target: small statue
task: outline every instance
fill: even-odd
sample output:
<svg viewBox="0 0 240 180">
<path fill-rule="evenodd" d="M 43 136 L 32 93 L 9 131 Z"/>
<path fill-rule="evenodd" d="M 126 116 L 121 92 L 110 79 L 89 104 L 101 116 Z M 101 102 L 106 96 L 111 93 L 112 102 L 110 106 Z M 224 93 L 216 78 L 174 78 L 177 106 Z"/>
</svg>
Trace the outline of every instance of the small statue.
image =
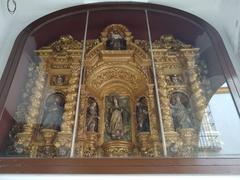
<svg viewBox="0 0 240 180">
<path fill-rule="evenodd" d="M 188 109 L 182 104 L 181 99 L 178 93 L 174 98 L 175 103 L 171 104 L 172 116 L 173 116 L 174 124 L 176 130 L 180 128 L 180 129 L 187 128 L 193 128 L 193 124 L 191 119 L 190 117 L 190 113 Z"/>
<path fill-rule="evenodd" d="M 61 75 L 57 75 L 55 83 L 57 84 L 55 85 L 63 85 L 64 83 L 64 77 Z"/>
<path fill-rule="evenodd" d="M 148 107 L 146 102 L 146 98 L 145 97 L 141 97 L 143 98 L 140 98 L 137 104 L 136 114 L 137 118 L 137 126 L 138 124 L 137 128 L 139 132 L 149 132 L 149 124 Z"/>
<path fill-rule="evenodd" d="M 46 107 L 45 108 L 44 116 L 43 121 L 41 125 L 42 128 L 45 129 L 51 129 L 58 130 L 59 132 L 60 128 L 62 119 L 63 111 L 64 113 L 63 102 L 62 97 L 55 94 L 52 96 L 49 97 L 51 98 L 48 98 Z"/>
<path fill-rule="evenodd" d="M 107 48 L 106 46 L 106 48 L 110 50 L 126 50 L 126 42 L 125 40 L 117 30 L 113 30 L 110 34 L 109 38 L 106 43 Z"/>
<path fill-rule="evenodd" d="M 99 118 L 98 113 L 98 106 L 95 100 L 93 100 L 90 104 L 87 110 L 87 120 L 86 125 L 87 131 L 92 132 L 97 132 L 98 130 L 98 122 Z"/>
<path fill-rule="evenodd" d="M 119 138 L 123 137 L 124 133 L 123 117 L 122 114 L 123 110 L 119 105 L 118 101 L 116 97 L 113 97 L 113 106 L 111 110 L 111 114 L 110 125 L 111 136 L 114 138 Z"/>
<path fill-rule="evenodd" d="M 106 138 L 109 140 L 121 140 L 119 139 L 129 140 L 131 132 L 130 133 L 131 126 L 130 122 L 130 118 L 129 97 L 127 96 L 122 96 L 112 95 L 106 97 L 106 103 L 105 122 Z"/>
<path fill-rule="evenodd" d="M 65 85 L 65 76 L 63 75 L 57 75 L 52 77 L 51 85 L 60 86 Z"/>
<path fill-rule="evenodd" d="M 174 75 L 176 74 L 169 76 L 168 80 L 169 80 L 170 83 L 168 84 L 175 85 L 183 84 L 183 81 L 184 83 L 182 76 L 178 75 Z"/>
</svg>

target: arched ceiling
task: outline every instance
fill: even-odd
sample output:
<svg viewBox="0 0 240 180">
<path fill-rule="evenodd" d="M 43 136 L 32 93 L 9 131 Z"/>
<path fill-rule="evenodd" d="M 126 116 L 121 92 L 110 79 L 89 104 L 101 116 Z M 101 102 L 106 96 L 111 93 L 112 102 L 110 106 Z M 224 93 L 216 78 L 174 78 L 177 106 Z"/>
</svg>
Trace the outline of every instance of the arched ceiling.
<svg viewBox="0 0 240 180">
<path fill-rule="evenodd" d="M 190 13 L 196 15 L 200 17 L 209 23 L 217 29 L 222 38 L 234 65 L 238 72 L 240 72 L 240 64 L 239 60 L 240 56 L 239 48 L 240 20 L 240 1 L 236 0 L 204 0 L 198 1 L 180 0 L 141 0 L 136 2 L 150 3 L 168 6 L 176 8 Z M 7 10 L 7 0 L 0 2 L 0 22 L 1 26 L 0 33 L 0 74 L 2 74 L 4 68 L 11 50 L 14 42 L 18 34 L 28 25 L 32 22 L 39 18 L 55 11 L 69 7 L 75 6 L 83 4 L 102 2 L 112 2 L 114 1 L 87 0 L 89 1 L 81 0 L 50 0 L 35 1 L 27 0 L 15 0 L 17 4 L 17 8 L 15 14 L 10 14 Z M 127 1 L 118 0 L 118 2 L 125 2 Z"/>
</svg>

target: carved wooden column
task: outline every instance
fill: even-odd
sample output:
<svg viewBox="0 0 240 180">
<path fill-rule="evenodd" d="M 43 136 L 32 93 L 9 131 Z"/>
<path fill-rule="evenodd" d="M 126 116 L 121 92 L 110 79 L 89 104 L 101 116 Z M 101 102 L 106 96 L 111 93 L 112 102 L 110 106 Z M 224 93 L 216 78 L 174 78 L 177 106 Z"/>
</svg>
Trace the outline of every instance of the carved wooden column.
<svg viewBox="0 0 240 180">
<path fill-rule="evenodd" d="M 18 138 L 17 144 L 18 148 L 22 147 L 24 151 L 30 153 L 30 156 L 35 156 L 32 154 L 37 154 L 31 150 L 32 146 L 31 147 L 31 142 L 34 137 L 34 132 L 38 124 L 38 120 L 40 113 L 41 104 L 43 97 L 43 93 L 45 85 L 46 77 L 46 65 L 44 61 L 41 61 L 38 66 L 36 70 L 37 76 L 36 78 L 34 87 L 32 89 L 32 95 L 31 95 L 29 104 L 27 108 L 27 113 L 25 118 L 26 120 L 26 125 L 25 123 L 23 132 L 17 134 L 17 140 Z"/>
<path fill-rule="evenodd" d="M 80 63 L 78 62 L 74 62 L 76 63 L 72 63 L 71 67 L 72 73 L 71 77 L 69 81 L 69 84 L 66 97 L 66 102 L 64 107 L 64 111 L 61 128 L 61 132 L 58 133 L 55 145 L 58 149 L 58 155 L 61 156 L 68 156 L 70 150 L 72 137 L 73 125 L 74 121 L 77 98 L 77 94 L 79 78 Z"/>
<path fill-rule="evenodd" d="M 206 100 L 203 92 L 201 88 L 201 84 L 200 80 L 198 76 L 196 61 L 197 54 L 199 49 L 193 48 L 189 49 L 181 49 L 181 51 L 184 57 L 189 84 L 191 91 L 191 99 L 193 107 L 192 108 L 193 113 L 195 121 L 195 128 L 191 128 L 181 129 L 180 131 L 180 135 L 183 141 L 182 155 L 185 156 L 193 156 L 196 152 L 199 137 L 198 136 L 202 119 L 204 114 L 204 111 L 206 107 Z"/>
<path fill-rule="evenodd" d="M 188 78 L 192 94 L 192 99 L 195 117 L 197 121 L 196 124 L 198 129 L 196 130 L 199 130 L 200 126 L 203 116 L 206 106 L 206 99 L 203 92 L 201 88 L 201 84 L 200 80 L 198 76 L 196 61 L 196 57 L 198 52 L 198 49 L 194 48 L 196 49 L 181 49 L 181 51 L 183 54 L 185 58 L 186 62 L 186 66 Z"/>
<path fill-rule="evenodd" d="M 165 133 L 167 150 L 168 152 L 168 156 L 176 156 L 177 153 L 181 146 L 181 141 L 177 132 L 175 132 L 173 124 L 172 114 L 171 116 L 170 101 L 169 96 L 168 98 L 169 93 L 167 89 L 167 84 L 165 76 L 162 72 L 164 72 L 162 70 L 158 69 L 158 80 L 160 91 L 160 98 L 162 114 L 163 121 Z"/>
<path fill-rule="evenodd" d="M 167 85 L 165 78 L 165 76 L 159 68 L 158 71 L 158 79 L 160 98 L 162 114 L 163 121 L 165 133 L 166 132 L 174 131 L 173 123 L 171 115 L 171 112 L 169 100 L 168 96 Z"/>
<path fill-rule="evenodd" d="M 148 101 L 149 105 L 150 125 L 150 140 L 152 141 L 153 147 L 152 145 L 153 150 L 152 155 L 155 157 L 159 157 L 162 153 L 161 148 L 160 137 L 159 126 L 158 119 L 156 115 L 156 101 L 154 93 L 154 86 L 153 84 L 149 84 L 148 87 Z M 149 156 L 151 153 L 152 152 L 149 152 Z"/>
<path fill-rule="evenodd" d="M 79 153 L 76 155 L 81 158 L 82 157 L 94 157 L 96 154 L 95 144 L 96 139 L 94 135 L 97 133 L 88 133 L 86 130 L 86 115 L 88 104 L 88 95 L 90 95 L 86 92 L 85 85 L 82 85 L 81 95 L 80 100 L 80 114 L 78 128 L 77 147 L 77 151 L 75 152 Z"/>
<path fill-rule="evenodd" d="M 30 98 L 32 94 L 32 88 L 34 87 L 36 79 L 38 75 L 37 73 L 38 67 L 36 63 L 32 62 L 30 62 L 28 69 L 27 80 L 24 89 L 24 93 L 21 97 L 21 102 L 17 107 L 17 111 L 15 114 L 14 119 L 16 120 L 17 124 L 16 124 L 17 126 L 26 123 L 26 114 L 28 106 L 30 102 Z"/>
<path fill-rule="evenodd" d="M 168 49 L 162 49 L 158 48 L 160 49 L 154 49 L 153 51 L 156 63 L 157 80 L 159 87 L 159 100 L 160 100 L 162 116 L 166 143 L 167 151 L 168 156 L 175 156 L 176 154 L 176 149 L 180 149 L 181 143 L 179 140 L 179 136 L 177 132 L 175 132 L 173 122 L 171 110 L 170 106 L 169 91 L 168 85 L 166 81 L 166 76 L 167 76 L 166 72 L 170 70 L 167 66 L 171 58 L 172 57 L 168 57 Z M 157 44 L 159 45 L 159 41 Z"/>
<path fill-rule="evenodd" d="M 80 114 L 79 118 L 78 131 L 78 136 L 83 136 L 85 132 L 86 116 L 87 109 L 88 103 L 88 95 L 90 95 L 86 92 L 85 87 L 85 85 L 82 85 L 81 93 L 80 98 Z"/>
</svg>

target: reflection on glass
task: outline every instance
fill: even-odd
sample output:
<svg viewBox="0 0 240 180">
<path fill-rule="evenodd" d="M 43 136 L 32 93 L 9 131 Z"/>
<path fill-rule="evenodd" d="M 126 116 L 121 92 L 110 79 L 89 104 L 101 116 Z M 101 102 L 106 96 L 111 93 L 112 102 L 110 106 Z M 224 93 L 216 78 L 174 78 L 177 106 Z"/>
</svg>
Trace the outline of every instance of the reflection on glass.
<svg viewBox="0 0 240 180">
<path fill-rule="evenodd" d="M 199 135 L 199 153 L 204 152 L 206 153 L 215 152 L 221 151 L 222 147 L 220 134 L 218 130 L 217 132 L 215 121 L 214 121 L 210 107 L 208 106 L 206 109 L 201 125 L 201 127 Z"/>
<path fill-rule="evenodd" d="M 215 93 L 210 100 L 207 108 L 205 114 L 202 124 L 199 140 L 200 151 L 199 155 L 202 156 L 235 156 L 239 154 L 238 148 L 240 144 L 237 137 L 239 133 L 239 129 L 240 125 L 238 114 L 233 103 L 229 89 L 225 82 Z"/>
</svg>

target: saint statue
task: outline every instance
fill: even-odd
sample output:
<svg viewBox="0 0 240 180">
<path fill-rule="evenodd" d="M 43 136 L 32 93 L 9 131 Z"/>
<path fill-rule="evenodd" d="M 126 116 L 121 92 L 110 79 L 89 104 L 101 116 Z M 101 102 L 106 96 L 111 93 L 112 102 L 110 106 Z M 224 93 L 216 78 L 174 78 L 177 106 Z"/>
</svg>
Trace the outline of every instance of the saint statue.
<svg viewBox="0 0 240 180">
<path fill-rule="evenodd" d="M 107 49 L 112 50 L 125 50 L 126 48 L 126 42 L 125 40 L 117 30 L 114 30 L 110 33 L 109 38 L 106 43 L 107 47 Z"/>
<path fill-rule="evenodd" d="M 174 125 L 176 130 L 180 128 L 180 129 L 187 128 L 193 128 L 193 124 L 190 116 L 190 112 L 189 111 L 181 101 L 179 94 L 177 94 L 174 98 L 175 103 L 171 104 L 172 116 L 174 121 Z"/>
<path fill-rule="evenodd" d="M 131 127 L 130 118 L 129 97 L 127 96 L 120 96 L 113 95 L 109 96 L 106 96 L 106 103 L 105 122 L 105 129 L 106 134 L 105 138 L 106 141 L 113 140 L 130 140 L 131 138 Z"/>
<path fill-rule="evenodd" d="M 55 84 L 58 85 L 64 85 L 64 76 L 61 75 L 57 75 L 55 80 Z"/>
<path fill-rule="evenodd" d="M 119 106 L 118 101 L 116 97 L 113 97 L 113 106 L 111 110 L 112 111 L 111 113 L 110 126 L 109 124 L 111 135 L 114 138 L 121 138 L 124 134 L 123 117 L 122 115 L 123 109 Z"/>
<path fill-rule="evenodd" d="M 146 102 L 146 98 L 145 97 L 141 97 L 143 98 L 140 98 L 137 104 L 136 114 L 137 118 L 137 126 L 138 124 L 137 128 L 139 132 L 149 132 L 149 124 L 148 107 Z"/>
<path fill-rule="evenodd" d="M 87 118 L 86 125 L 87 131 L 92 132 L 97 132 L 98 130 L 98 118 L 99 120 L 98 111 L 98 106 L 95 100 L 92 100 L 92 101 L 87 109 L 87 116 L 86 114 Z"/>
<path fill-rule="evenodd" d="M 62 117 L 64 110 L 63 105 L 63 101 L 62 97 L 56 94 L 54 94 L 48 98 L 45 108 L 43 120 L 41 124 L 41 127 L 45 129 L 49 129 L 60 130 L 61 123 L 62 119 Z"/>
</svg>

